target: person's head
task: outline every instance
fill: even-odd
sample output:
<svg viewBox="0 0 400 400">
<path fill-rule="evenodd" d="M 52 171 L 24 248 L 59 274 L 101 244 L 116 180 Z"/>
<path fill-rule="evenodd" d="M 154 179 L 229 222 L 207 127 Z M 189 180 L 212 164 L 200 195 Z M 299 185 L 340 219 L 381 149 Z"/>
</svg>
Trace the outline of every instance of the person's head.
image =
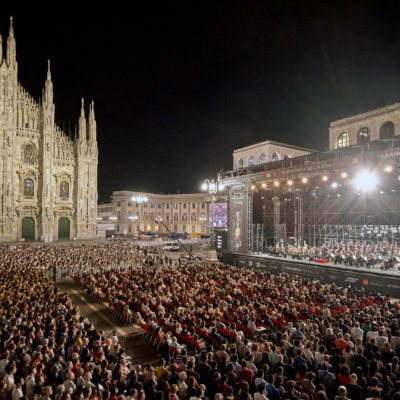
<svg viewBox="0 0 400 400">
<path fill-rule="evenodd" d="M 346 399 L 347 394 L 347 390 L 345 386 L 339 386 L 338 390 L 338 394 L 341 398 Z"/>
<path fill-rule="evenodd" d="M 257 386 L 258 393 L 263 394 L 265 391 L 266 393 L 266 388 L 264 384 L 262 383 Z"/>
</svg>

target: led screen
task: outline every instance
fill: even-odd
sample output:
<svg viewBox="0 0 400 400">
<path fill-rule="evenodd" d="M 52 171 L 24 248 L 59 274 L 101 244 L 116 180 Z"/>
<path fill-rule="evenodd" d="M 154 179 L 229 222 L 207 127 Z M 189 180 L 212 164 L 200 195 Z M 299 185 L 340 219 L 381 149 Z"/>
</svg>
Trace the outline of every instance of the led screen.
<svg viewBox="0 0 400 400">
<path fill-rule="evenodd" d="M 210 203 L 209 210 L 209 226 L 211 226 L 213 222 L 214 227 L 219 228 L 226 228 L 227 226 L 227 203 L 213 203 L 215 204 Z"/>
</svg>

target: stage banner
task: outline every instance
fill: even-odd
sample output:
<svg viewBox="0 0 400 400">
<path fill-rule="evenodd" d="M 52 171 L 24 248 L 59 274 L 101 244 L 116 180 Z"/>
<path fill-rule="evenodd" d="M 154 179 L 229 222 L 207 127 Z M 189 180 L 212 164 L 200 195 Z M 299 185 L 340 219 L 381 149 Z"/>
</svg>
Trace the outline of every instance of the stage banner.
<svg viewBox="0 0 400 400">
<path fill-rule="evenodd" d="M 241 252 L 247 252 L 248 240 L 248 210 L 247 199 L 248 197 L 244 185 L 239 187 L 232 187 L 229 191 L 229 207 L 228 236 L 228 248 L 230 251 Z"/>
</svg>

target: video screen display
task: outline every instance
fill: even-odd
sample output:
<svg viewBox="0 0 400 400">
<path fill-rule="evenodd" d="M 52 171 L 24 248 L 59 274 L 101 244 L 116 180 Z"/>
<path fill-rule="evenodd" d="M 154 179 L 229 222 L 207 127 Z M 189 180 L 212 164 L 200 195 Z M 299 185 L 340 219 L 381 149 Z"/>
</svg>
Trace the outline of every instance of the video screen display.
<svg viewBox="0 0 400 400">
<path fill-rule="evenodd" d="M 212 202 L 209 207 L 209 225 L 211 228 L 212 221 L 215 228 L 226 228 L 227 226 L 227 203 L 216 203 L 212 204 Z"/>
</svg>

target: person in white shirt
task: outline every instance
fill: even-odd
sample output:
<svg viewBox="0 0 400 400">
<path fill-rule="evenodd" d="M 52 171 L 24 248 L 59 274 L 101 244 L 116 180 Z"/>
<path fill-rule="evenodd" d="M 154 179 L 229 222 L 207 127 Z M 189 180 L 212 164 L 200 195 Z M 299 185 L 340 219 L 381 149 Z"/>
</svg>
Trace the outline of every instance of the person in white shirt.
<svg viewBox="0 0 400 400">
<path fill-rule="evenodd" d="M 36 369 L 30 366 L 29 373 L 26 378 L 25 383 L 25 394 L 28 399 L 33 399 L 34 395 L 34 390 L 36 385 L 35 378 L 36 373 Z"/>
<path fill-rule="evenodd" d="M 259 384 L 257 387 L 257 392 L 254 394 L 253 399 L 256 400 L 268 400 L 267 394 L 267 390 L 265 385 L 263 384 Z"/>
<path fill-rule="evenodd" d="M 22 387 L 25 382 L 23 378 L 20 376 L 15 379 L 15 386 L 13 390 L 12 391 L 12 397 L 11 395 L 12 400 L 20 400 L 23 396 L 23 394 Z"/>
<path fill-rule="evenodd" d="M 358 339 L 360 339 L 362 343 L 363 337 L 363 331 L 360 327 L 359 322 L 355 322 L 353 327 L 351 328 L 350 332 L 353 339 L 355 341 Z"/>
<path fill-rule="evenodd" d="M 10 351 L 6 350 L 3 352 L 3 356 L 1 360 L 0 361 L 0 378 L 3 378 L 6 374 L 6 366 L 8 365 L 9 361 L 9 352 Z"/>
</svg>

